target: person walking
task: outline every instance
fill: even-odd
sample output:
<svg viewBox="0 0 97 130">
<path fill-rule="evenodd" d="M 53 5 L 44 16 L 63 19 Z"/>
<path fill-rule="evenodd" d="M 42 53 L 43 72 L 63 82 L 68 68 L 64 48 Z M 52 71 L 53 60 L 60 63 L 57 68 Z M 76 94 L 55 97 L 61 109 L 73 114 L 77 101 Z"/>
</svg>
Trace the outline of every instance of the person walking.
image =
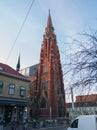
<svg viewBox="0 0 97 130">
<path fill-rule="evenodd" d="M 26 120 L 23 127 L 23 130 L 28 130 L 28 120 Z"/>
</svg>

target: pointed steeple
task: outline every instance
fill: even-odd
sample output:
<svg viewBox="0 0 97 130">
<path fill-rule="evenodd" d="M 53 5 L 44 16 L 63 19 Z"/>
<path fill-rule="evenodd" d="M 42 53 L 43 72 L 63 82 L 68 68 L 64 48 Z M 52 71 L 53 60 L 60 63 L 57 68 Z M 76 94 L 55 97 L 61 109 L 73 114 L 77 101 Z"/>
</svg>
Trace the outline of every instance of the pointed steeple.
<svg viewBox="0 0 97 130">
<path fill-rule="evenodd" d="M 20 53 L 19 56 L 17 64 L 16 69 L 18 72 L 20 69 Z"/>
<path fill-rule="evenodd" d="M 53 32 L 54 30 L 51 17 L 50 10 L 49 11 L 48 19 L 47 23 L 46 32 L 49 33 Z"/>
<path fill-rule="evenodd" d="M 49 16 L 48 17 L 47 26 L 48 28 L 52 28 L 53 26 L 52 25 L 52 21 L 50 13 L 50 9 L 49 12 Z"/>
</svg>

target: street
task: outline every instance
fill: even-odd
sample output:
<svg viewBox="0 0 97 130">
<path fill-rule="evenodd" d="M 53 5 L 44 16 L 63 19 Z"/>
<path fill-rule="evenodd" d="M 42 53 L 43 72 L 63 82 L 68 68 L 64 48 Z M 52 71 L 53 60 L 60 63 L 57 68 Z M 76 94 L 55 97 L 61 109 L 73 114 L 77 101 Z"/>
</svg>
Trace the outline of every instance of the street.
<svg viewBox="0 0 97 130">
<path fill-rule="evenodd" d="M 44 128 L 46 127 L 42 128 L 34 128 L 30 127 L 26 129 L 28 130 L 67 130 L 65 126 L 61 125 L 63 126 L 50 127 Z M 11 127 L 6 127 L 8 128 L 4 128 L 4 130 L 12 130 Z M 19 127 L 18 130 L 23 130 L 23 127 Z"/>
<path fill-rule="evenodd" d="M 58 126 L 54 127 L 44 128 L 41 128 L 41 130 L 67 130 L 65 126 Z M 35 129 L 38 130 L 40 129 Z"/>
</svg>

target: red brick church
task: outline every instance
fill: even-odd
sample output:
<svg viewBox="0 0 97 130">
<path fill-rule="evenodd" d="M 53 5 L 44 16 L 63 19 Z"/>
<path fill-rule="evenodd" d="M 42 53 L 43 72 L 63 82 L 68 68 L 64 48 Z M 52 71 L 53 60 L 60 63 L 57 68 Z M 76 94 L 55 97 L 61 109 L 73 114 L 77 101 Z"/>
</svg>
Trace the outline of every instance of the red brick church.
<svg viewBox="0 0 97 130">
<path fill-rule="evenodd" d="M 30 109 L 30 116 L 35 117 L 45 118 L 52 119 L 65 116 L 65 100 L 64 85 L 63 80 L 62 69 L 60 59 L 60 55 L 57 43 L 56 36 L 54 32 L 54 28 L 53 26 L 51 16 L 49 11 L 49 14 L 46 28 L 45 29 L 45 33 L 43 36 L 43 42 L 41 48 L 40 56 L 40 60 L 39 64 L 26 68 L 22 70 L 21 69 L 21 73 L 29 77 L 31 77 L 30 78 L 32 82 L 30 86 L 30 92 L 29 90 L 30 96 L 30 105 L 29 103 Z"/>
</svg>

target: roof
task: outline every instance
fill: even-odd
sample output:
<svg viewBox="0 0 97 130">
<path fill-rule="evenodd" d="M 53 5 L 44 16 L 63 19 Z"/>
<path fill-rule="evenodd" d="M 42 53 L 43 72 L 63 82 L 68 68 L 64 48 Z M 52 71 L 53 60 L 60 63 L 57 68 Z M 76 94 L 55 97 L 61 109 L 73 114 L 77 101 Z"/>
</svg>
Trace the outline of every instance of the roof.
<svg viewBox="0 0 97 130">
<path fill-rule="evenodd" d="M 17 71 L 13 69 L 13 68 L 8 65 L 1 63 L 0 64 L 0 74 L 3 74 L 15 77 L 20 78 L 22 78 L 26 80 L 25 76 L 21 74 Z"/>
</svg>

